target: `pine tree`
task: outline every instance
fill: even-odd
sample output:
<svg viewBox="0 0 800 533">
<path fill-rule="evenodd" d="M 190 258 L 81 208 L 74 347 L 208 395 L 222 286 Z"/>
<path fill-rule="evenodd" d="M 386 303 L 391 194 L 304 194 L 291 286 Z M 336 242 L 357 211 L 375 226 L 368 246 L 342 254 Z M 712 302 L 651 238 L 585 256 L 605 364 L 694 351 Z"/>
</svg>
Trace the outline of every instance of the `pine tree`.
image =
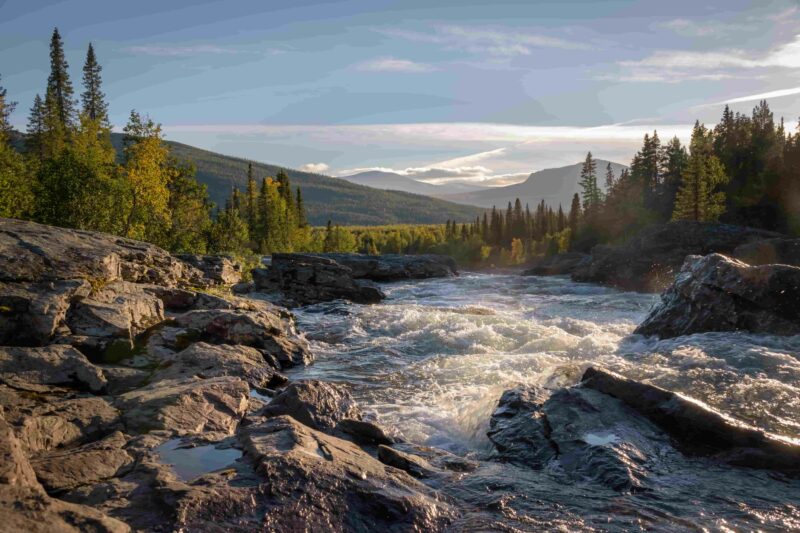
<svg viewBox="0 0 800 533">
<path fill-rule="evenodd" d="M 581 210 L 580 199 L 578 193 L 575 193 L 573 197 L 568 217 L 568 225 L 571 230 L 573 239 L 577 232 L 580 216 Z"/>
<path fill-rule="evenodd" d="M 45 126 L 46 112 L 44 103 L 39 94 L 37 94 L 34 99 L 34 103 L 30 111 L 27 128 L 26 147 L 28 151 L 36 155 L 40 161 L 44 158 L 43 145 L 43 138 L 45 130 Z"/>
<path fill-rule="evenodd" d="M 613 169 L 610 162 L 607 165 L 605 178 L 606 194 L 610 194 L 614 186 L 616 179 Z"/>
<path fill-rule="evenodd" d="M 7 99 L 7 90 L 0 85 L 0 143 L 6 143 L 9 139 L 12 129 L 9 118 L 16 107 L 17 103 Z M 1 76 L 0 81 L 2 81 Z"/>
<path fill-rule="evenodd" d="M 254 232 L 257 225 L 257 216 L 258 212 L 257 208 L 258 200 L 258 195 L 256 181 L 254 176 L 252 163 L 248 163 L 246 196 L 245 201 L 246 220 L 251 232 Z"/>
<path fill-rule="evenodd" d="M 599 207 L 600 199 L 600 191 L 597 183 L 596 162 L 593 158 L 591 152 L 588 152 L 585 160 L 582 166 L 580 177 L 580 185 L 582 189 L 582 197 L 584 209 L 587 213 L 592 213 Z"/>
<path fill-rule="evenodd" d="M 718 187 L 727 183 L 729 179 L 722 164 L 713 152 L 713 135 L 702 125 L 696 122 L 692 135 L 689 158 L 682 176 L 681 184 L 677 194 L 672 220 L 690 220 L 702 222 L 718 220 L 725 208 L 725 192 L 718 191 Z"/>
<path fill-rule="evenodd" d="M 73 89 L 68 72 L 68 64 L 65 57 L 62 39 L 56 27 L 52 35 L 50 46 L 51 71 L 48 80 L 46 97 L 45 102 L 58 120 L 62 128 L 67 132 L 74 124 L 75 112 L 73 96 Z"/>
<path fill-rule="evenodd" d="M 97 122 L 104 127 L 110 127 L 108 119 L 108 109 L 102 89 L 102 83 L 101 74 L 102 68 L 97 61 L 93 46 L 90 42 L 88 48 L 85 63 L 83 67 L 83 81 L 84 91 L 81 96 L 82 104 L 82 112 L 92 120 Z"/>
<path fill-rule="evenodd" d="M 295 208 L 297 212 L 297 227 L 302 229 L 308 226 L 308 222 L 303 199 L 300 187 L 296 187 L 296 193 Z"/>
</svg>

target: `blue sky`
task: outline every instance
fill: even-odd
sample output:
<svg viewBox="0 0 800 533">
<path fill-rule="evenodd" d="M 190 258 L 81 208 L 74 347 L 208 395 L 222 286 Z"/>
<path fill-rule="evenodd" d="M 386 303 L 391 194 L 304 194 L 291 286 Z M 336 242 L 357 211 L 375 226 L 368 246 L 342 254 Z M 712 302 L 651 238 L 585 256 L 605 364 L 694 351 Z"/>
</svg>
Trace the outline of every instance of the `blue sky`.
<svg viewBox="0 0 800 533">
<path fill-rule="evenodd" d="M 715 123 L 726 100 L 736 109 L 749 112 L 760 95 L 771 94 L 770 106 L 794 127 L 800 112 L 800 5 L 798 1 L 685 0 L 657 1 L 362 1 L 150 1 L 127 2 L 0 0 L 0 75 L 12 99 L 21 102 L 13 122 L 23 126 L 34 95 L 44 89 L 48 66 L 47 46 L 53 26 L 58 26 L 65 40 L 74 84 L 78 85 L 87 42 L 93 42 L 101 62 L 113 123 L 120 128 L 133 107 L 163 124 L 168 138 L 251 159 L 339 174 L 366 168 L 386 168 L 423 178 L 518 179 L 533 170 L 575 162 L 590 148 L 597 156 L 627 163 L 645 132 L 657 127 L 663 138 L 675 134 L 685 138 L 694 119 Z"/>
</svg>

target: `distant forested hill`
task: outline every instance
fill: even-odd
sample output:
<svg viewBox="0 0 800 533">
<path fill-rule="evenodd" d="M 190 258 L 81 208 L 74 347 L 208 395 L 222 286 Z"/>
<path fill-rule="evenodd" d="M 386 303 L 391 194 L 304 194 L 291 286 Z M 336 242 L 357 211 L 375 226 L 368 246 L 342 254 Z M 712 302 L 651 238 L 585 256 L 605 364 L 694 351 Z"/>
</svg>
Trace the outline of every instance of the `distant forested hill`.
<svg viewBox="0 0 800 533">
<path fill-rule="evenodd" d="M 484 212 L 482 208 L 440 200 L 420 195 L 394 191 L 380 190 L 351 183 L 344 180 L 291 169 L 285 169 L 293 186 L 300 186 L 308 214 L 309 222 L 313 225 L 323 225 L 329 220 L 341 225 L 368 225 L 432 223 L 443 223 L 450 219 L 464 222 L 471 221 Z M 206 184 L 212 200 L 218 205 L 223 205 L 233 186 L 237 184 L 242 191 L 246 186 L 248 160 L 223 155 L 173 141 L 167 141 L 176 157 L 194 162 L 197 168 L 197 179 Z M 273 176 L 283 167 L 253 162 L 255 174 L 258 178 L 268 175 Z M 121 146 L 122 134 L 113 134 L 114 146 Z"/>
</svg>

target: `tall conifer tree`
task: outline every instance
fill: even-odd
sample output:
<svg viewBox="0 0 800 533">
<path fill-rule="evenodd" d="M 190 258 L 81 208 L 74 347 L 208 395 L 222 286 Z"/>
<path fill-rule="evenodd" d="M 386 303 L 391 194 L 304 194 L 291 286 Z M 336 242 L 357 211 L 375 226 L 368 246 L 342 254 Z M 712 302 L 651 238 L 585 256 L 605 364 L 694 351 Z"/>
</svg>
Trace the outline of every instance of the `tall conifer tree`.
<svg viewBox="0 0 800 533">
<path fill-rule="evenodd" d="M 102 68 L 97 61 L 93 46 L 90 42 L 88 48 L 85 63 L 83 67 L 83 81 L 84 91 L 81 96 L 83 113 L 90 119 L 97 122 L 104 127 L 109 127 L 108 116 L 108 109 L 102 89 L 102 83 L 101 74 Z"/>
</svg>

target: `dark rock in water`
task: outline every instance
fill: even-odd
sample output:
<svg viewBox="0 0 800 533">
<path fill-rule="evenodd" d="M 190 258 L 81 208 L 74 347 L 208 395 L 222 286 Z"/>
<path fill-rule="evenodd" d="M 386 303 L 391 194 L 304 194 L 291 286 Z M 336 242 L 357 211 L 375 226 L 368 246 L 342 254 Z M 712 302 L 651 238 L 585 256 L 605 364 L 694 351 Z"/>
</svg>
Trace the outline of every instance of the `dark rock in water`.
<svg viewBox="0 0 800 533">
<path fill-rule="evenodd" d="M 796 266 L 800 266 L 800 239 L 784 238 L 773 238 L 742 245 L 736 248 L 732 254 L 735 258 L 752 265 L 781 264 Z"/>
<path fill-rule="evenodd" d="M 708 331 L 734 331 L 741 330 L 786 335 L 800 334 L 800 267 L 775 264 L 771 265 L 751 266 L 719 254 L 713 254 L 703 257 L 689 256 L 672 286 L 661 296 L 661 301 L 637 328 L 635 333 L 666 338 Z"/>
<path fill-rule="evenodd" d="M 543 405 L 550 397 L 550 391 L 538 388 L 519 387 L 504 392 L 501 397 L 490 421 L 490 428 L 487 434 L 497 450 L 499 458 L 523 464 L 535 468 L 541 468 L 557 455 L 557 449 L 548 437 L 550 432 L 542 410 Z"/>
<path fill-rule="evenodd" d="M 293 382 L 277 395 L 264 409 L 263 414 L 269 417 L 288 415 L 300 422 L 314 429 L 331 433 L 339 423 L 347 419 L 361 420 L 363 414 L 348 390 L 344 386 L 331 383 L 313 380 Z"/>
<path fill-rule="evenodd" d="M 296 334 L 291 318 L 272 310 L 250 311 L 231 309 L 191 310 L 175 318 L 176 325 L 187 330 L 198 340 L 214 343 L 231 344 L 250 346 L 263 350 L 277 359 L 283 365 L 287 367 L 310 363 L 313 359 L 307 342 Z"/>
<path fill-rule="evenodd" d="M 646 488 L 649 473 L 661 457 L 670 450 L 668 437 L 617 399 L 594 391 L 580 388 L 559 389 L 549 394 L 544 389 L 523 387 L 506 391 L 500 401 L 500 405 L 493 415 L 489 435 L 497 450 L 499 459 L 536 469 L 546 468 L 563 473 L 572 481 L 593 480 L 615 490 L 626 491 Z"/>
<path fill-rule="evenodd" d="M 58 280 L 55 281 L 8 283 L 0 282 L 0 345 L 42 346 L 48 344 L 64 322 L 68 309 L 73 302 L 87 296 L 92 288 L 86 280 Z"/>
<path fill-rule="evenodd" d="M 590 255 L 577 252 L 567 252 L 541 258 L 531 264 L 529 268 L 523 271 L 521 275 L 530 276 L 543 276 L 566 275 L 572 274 L 576 270 L 589 264 L 592 259 Z"/>
<path fill-rule="evenodd" d="M 15 347 L 0 347 L 0 381 L 18 389 L 34 391 L 46 391 L 50 387 L 66 387 L 95 392 L 102 392 L 106 386 L 106 380 L 101 370 L 87 360 L 85 356 L 74 348 L 62 345 L 51 345 L 44 347 L 33 348 Z"/>
<path fill-rule="evenodd" d="M 378 446 L 378 459 L 383 463 L 404 471 L 416 478 L 427 478 L 436 475 L 436 470 L 424 459 L 416 455 L 398 450 L 385 445 Z"/>
<path fill-rule="evenodd" d="M 230 257 L 218 256 L 183 254 L 178 254 L 176 257 L 201 271 L 206 279 L 208 279 L 212 284 L 231 285 L 238 283 L 242 277 L 242 267 Z"/>
<path fill-rule="evenodd" d="M 273 254 L 271 266 L 267 269 L 254 269 L 253 274 L 256 290 L 271 292 L 280 291 L 287 298 L 300 305 L 343 299 L 359 303 L 377 303 L 385 297 L 381 290 L 366 280 L 356 280 L 351 269 L 338 263 L 331 258 L 309 254 Z"/>
<path fill-rule="evenodd" d="M 654 386 L 634 381 L 612 373 L 590 367 L 584 374 L 582 383 L 583 387 L 595 390 L 618 399 L 665 430 L 677 443 L 682 452 L 693 455 L 711 456 L 729 463 L 742 466 L 776 470 L 795 475 L 800 474 L 800 446 L 725 416 L 696 401 Z"/>
<path fill-rule="evenodd" d="M 739 246 L 761 240 L 782 237 L 777 233 L 750 228 L 724 224 L 681 221 L 650 226 L 640 232 L 624 245 L 616 246 L 597 245 L 592 251 L 592 259 L 590 263 L 576 269 L 572 275 L 572 280 L 605 284 L 636 291 L 657 292 L 668 286 L 688 255 L 704 255 L 712 253 L 730 254 Z"/>
<path fill-rule="evenodd" d="M 0 281 L 11 282 L 27 282 L 84 279 L 99 283 L 122 280 L 138 283 L 154 283 L 170 286 L 182 284 L 205 285 L 202 272 L 154 245 L 102 233 L 54 227 L 21 220 L 0 218 Z"/>
<path fill-rule="evenodd" d="M 431 254 L 414 255 L 396 254 L 371 255 L 339 253 L 330 253 L 328 254 L 317 254 L 318 257 L 330 258 L 339 264 L 351 268 L 354 279 L 366 279 L 379 282 L 397 281 L 407 279 L 421 279 L 452 276 L 457 275 L 457 264 L 450 256 Z"/>
<path fill-rule="evenodd" d="M 259 500 L 260 528 L 267 531 L 379 531 L 394 532 L 417 531 L 442 531 L 455 518 L 456 512 L 434 492 L 404 472 L 382 464 L 353 443 L 308 428 L 290 417 L 282 416 L 240 430 L 240 439 L 247 459 L 253 464 L 258 475 L 269 488 L 269 495 Z"/>
</svg>

